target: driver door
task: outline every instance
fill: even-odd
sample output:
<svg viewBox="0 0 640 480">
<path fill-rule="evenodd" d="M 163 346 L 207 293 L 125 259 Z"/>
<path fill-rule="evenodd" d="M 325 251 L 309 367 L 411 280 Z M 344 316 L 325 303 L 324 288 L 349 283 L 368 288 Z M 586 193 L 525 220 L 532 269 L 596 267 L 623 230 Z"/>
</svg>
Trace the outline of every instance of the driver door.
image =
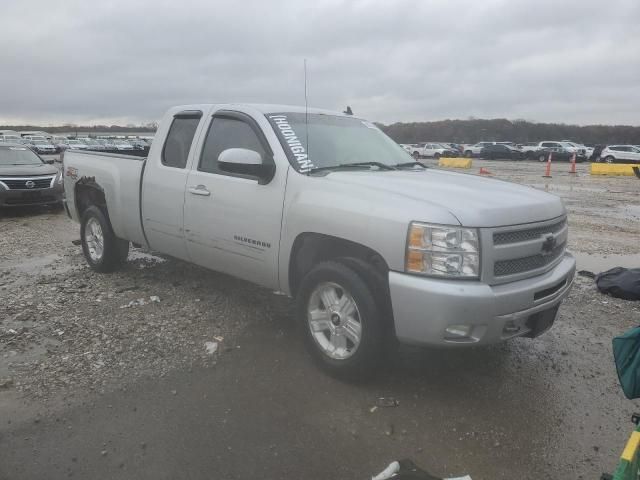
<svg viewBox="0 0 640 480">
<path fill-rule="evenodd" d="M 260 184 L 259 179 L 250 175 L 225 171 L 217 160 L 223 151 L 233 148 L 243 148 L 258 152 L 265 163 L 273 163 L 273 153 L 257 121 L 242 112 L 220 111 L 212 116 L 186 182 L 184 225 L 186 244 L 190 258 L 194 263 L 272 288 L 278 289 L 277 262 L 286 171 L 276 171 L 275 177 L 267 184 Z"/>
</svg>

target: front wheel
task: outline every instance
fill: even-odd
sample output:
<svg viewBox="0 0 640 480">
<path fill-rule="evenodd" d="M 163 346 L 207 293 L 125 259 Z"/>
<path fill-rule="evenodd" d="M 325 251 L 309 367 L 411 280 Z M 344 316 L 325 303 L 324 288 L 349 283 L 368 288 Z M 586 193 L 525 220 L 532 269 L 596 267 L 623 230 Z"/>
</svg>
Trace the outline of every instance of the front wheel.
<svg viewBox="0 0 640 480">
<path fill-rule="evenodd" d="M 608 156 L 604 159 L 606 163 L 611 164 L 615 162 L 615 158 L 612 156 Z"/>
<path fill-rule="evenodd" d="M 416 161 L 420 159 L 420 156 L 418 152 L 416 150 L 412 155 L 413 157 Z"/>
<path fill-rule="evenodd" d="M 464 152 L 464 156 L 467 158 L 471 158 L 473 154 L 472 151 L 468 150 Z"/>
<path fill-rule="evenodd" d="M 540 161 L 538 162 L 543 162 L 547 161 L 547 159 L 546 155 L 539 155 L 538 160 Z"/>
<path fill-rule="evenodd" d="M 81 224 L 81 242 L 84 255 L 87 262 L 92 269 L 102 273 L 111 272 L 117 269 L 127 258 L 129 249 L 129 242 L 116 237 L 109 221 L 101 209 L 96 206 L 91 206 L 83 213 Z"/>
<path fill-rule="evenodd" d="M 297 297 L 298 315 L 302 321 L 306 343 L 311 354 L 320 366 L 333 375 L 354 380 L 366 378 L 376 372 L 383 349 L 383 319 L 380 314 L 385 310 L 378 307 L 372 291 L 367 282 L 354 270 L 336 261 L 329 261 L 317 265 L 303 279 Z"/>
</svg>

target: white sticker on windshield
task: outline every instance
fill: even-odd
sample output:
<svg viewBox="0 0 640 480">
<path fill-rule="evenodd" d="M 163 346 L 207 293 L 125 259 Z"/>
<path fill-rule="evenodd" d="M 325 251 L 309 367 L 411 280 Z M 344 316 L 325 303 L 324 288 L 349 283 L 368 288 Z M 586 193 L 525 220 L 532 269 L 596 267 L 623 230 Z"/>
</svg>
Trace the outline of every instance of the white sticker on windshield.
<svg viewBox="0 0 640 480">
<path fill-rule="evenodd" d="M 376 129 L 378 128 L 372 123 L 368 121 L 362 121 L 362 124 L 366 126 L 367 128 Z"/>
<path fill-rule="evenodd" d="M 11 147 L 8 149 L 18 151 L 25 151 L 28 149 L 24 147 Z"/>
<path fill-rule="evenodd" d="M 272 115 L 269 117 L 277 126 L 285 140 L 291 152 L 295 157 L 296 161 L 298 164 L 301 172 L 305 173 L 311 170 L 314 166 L 297 135 L 288 121 L 287 117 L 284 115 Z"/>
</svg>

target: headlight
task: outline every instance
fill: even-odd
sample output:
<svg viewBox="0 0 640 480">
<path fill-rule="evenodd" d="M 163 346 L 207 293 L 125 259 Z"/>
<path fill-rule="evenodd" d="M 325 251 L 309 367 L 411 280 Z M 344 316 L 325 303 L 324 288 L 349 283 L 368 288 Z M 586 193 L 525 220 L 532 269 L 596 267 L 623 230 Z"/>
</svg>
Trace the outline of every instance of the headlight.
<svg viewBox="0 0 640 480">
<path fill-rule="evenodd" d="M 62 184 L 63 182 L 63 176 L 62 171 L 58 171 L 56 178 L 56 180 L 55 180 L 57 184 Z"/>
<path fill-rule="evenodd" d="M 460 278 L 478 278 L 480 269 L 480 257 L 478 233 L 477 229 L 450 226 L 434 225 L 412 222 L 409 227 L 406 256 L 406 272 L 427 275 Z"/>
</svg>

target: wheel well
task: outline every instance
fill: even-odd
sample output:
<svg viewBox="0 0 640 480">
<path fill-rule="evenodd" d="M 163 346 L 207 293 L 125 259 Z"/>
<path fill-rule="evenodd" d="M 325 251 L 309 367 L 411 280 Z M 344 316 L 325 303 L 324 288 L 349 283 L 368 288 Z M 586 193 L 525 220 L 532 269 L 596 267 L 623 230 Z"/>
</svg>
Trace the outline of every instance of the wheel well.
<svg viewBox="0 0 640 480">
<path fill-rule="evenodd" d="M 324 261 L 346 257 L 358 259 L 369 265 L 387 281 L 389 268 L 386 262 L 381 255 L 372 249 L 361 244 L 328 235 L 316 233 L 304 233 L 297 237 L 292 248 L 289 264 L 289 285 L 291 293 L 295 296 L 299 285 L 303 277 L 317 264 Z"/>
<path fill-rule="evenodd" d="M 107 206 L 104 191 L 100 185 L 96 183 L 94 178 L 88 178 L 84 177 L 76 183 L 75 190 L 75 202 L 77 211 L 80 219 L 86 209 L 93 205 L 98 206 L 107 216 Z"/>
</svg>

